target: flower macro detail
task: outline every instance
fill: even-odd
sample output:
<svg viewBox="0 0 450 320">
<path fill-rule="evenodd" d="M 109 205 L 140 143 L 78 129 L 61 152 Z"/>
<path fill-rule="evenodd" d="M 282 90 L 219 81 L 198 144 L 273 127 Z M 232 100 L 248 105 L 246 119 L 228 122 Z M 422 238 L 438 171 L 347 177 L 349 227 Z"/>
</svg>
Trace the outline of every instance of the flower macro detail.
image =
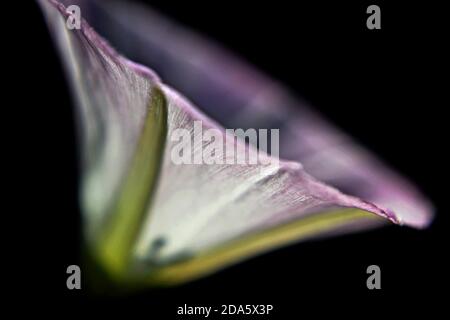
<svg viewBox="0 0 450 320">
<path fill-rule="evenodd" d="M 325 120 L 279 84 L 246 65 L 214 44 L 173 23 L 150 9 L 131 4 L 126 12 L 120 10 L 120 1 L 71 1 L 39 0 L 51 32 L 62 57 L 75 100 L 78 114 L 82 173 L 81 197 L 86 248 L 93 260 L 112 282 L 127 285 L 175 284 L 203 276 L 249 257 L 292 242 L 376 227 L 391 223 L 423 228 L 429 225 L 433 212 L 432 205 L 412 184 L 386 166 L 372 154 Z M 226 135 L 226 129 L 244 128 L 267 129 L 276 126 L 279 130 L 279 158 L 272 162 L 272 155 L 241 139 L 225 139 L 225 146 L 235 151 L 232 157 L 246 154 L 264 160 L 257 163 L 239 163 L 227 161 L 227 153 L 215 153 L 220 161 L 187 165 L 173 163 L 172 152 L 179 142 L 171 139 L 178 130 L 195 134 L 194 128 L 200 124 L 203 133 L 211 129 Z M 67 5 L 79 5 L 82 19 L 79 28 L 67 29 Z M 192 157 L 210 152 L 211 145 L 193 137 Z M 120 52 L 138 57 L 146 66 L 133 62 L 117 51 L 89 25 L 96 27 Z"/>
</svg>

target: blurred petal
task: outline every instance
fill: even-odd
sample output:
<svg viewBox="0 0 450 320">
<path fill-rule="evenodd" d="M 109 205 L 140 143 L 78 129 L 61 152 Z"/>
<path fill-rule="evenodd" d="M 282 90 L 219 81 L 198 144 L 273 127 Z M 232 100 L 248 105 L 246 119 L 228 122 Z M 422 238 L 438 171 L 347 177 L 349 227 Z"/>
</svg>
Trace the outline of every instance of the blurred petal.
<svg viewBox="0 0 450 320">
<path fill-rule="evenodd" d="M 296 100 L 281 87 L 202 39 L 170 23 L 153 12 L 128 4 L 126 11 L 115 2 L 101 2 L 69 1 L 81 5 L 82 16 L 90 18 L 112 40 L 117 36 L 116 46 L 123 40 L 121 48 L 160 72 L 165 80 L 197 102 L 203 109 L 229 127 L 281 128 L 281 153 L 288 159 L 302 162 L 305 168 L 298 162 L 281 161 L 277 164 L 239 165 L 174 165 L 169 155 L 175 144 L 170 138 L 174 130 L 181 128 L 193 131 L 194 121 L 201 120 L 203 129 L 216 128 L 226 136 L 223 128 L 202 113 L 189 101 L 158 78 L 153 71 L 129 61 L 118 54 L 83 21 L 81 30 L 68 30 L 65 26 L 66 13 L 63 5 L 56 1 L 40 0 L 65 62 L 78 104 L 82 136 L 83 176 L 82 194 L 88 244 L 98 262 L 115 280 L 174 283 L 194 278 L 250 256 L 289 242 L 326 235 L 357 230 L 382 224 L 383 218 L 417 227 L 425 227 L 431 219 L 431 208 L 427 201 L 407 182 L 383 166 L 368 152 L 355 145 L 351 139 L 338 131 Z M 257 153 L 256 148 L 234 139 L 225 139 L 241 153 Z M 347 195 L 319 181 L 307 172 L 358 197 Z M 195 152 L 202 152 L 207 145 L 194 145 Z M 131 52 L 138 49 L 141 54 Z"/>
<path fill-rule="evenodd" d="M 192 99 L 205 112 L 229 128 L 280 128 L 281 142 L 280 150 L 282 158 L 301 162 L 307 171 L 318 179 L 354 195 L 383 206 L 393 211 L 400 222 L 420 228 L 426 227 L 431 220 L 432 206 L 411 183 L 390 169 L 372 154 L 355 143 L 355 141 L 329 123 L 279 84 L 253 69 L 222 48 L 190 31 L 179 26 L 150 9 L 128 4 L 124 11 L 122 1 L 94 2 L 89 6 L 90 12 L 95 12 L 96 26 L 116 45 L 129 56 L 157 70 L 164 80 Z"/>
</svg>

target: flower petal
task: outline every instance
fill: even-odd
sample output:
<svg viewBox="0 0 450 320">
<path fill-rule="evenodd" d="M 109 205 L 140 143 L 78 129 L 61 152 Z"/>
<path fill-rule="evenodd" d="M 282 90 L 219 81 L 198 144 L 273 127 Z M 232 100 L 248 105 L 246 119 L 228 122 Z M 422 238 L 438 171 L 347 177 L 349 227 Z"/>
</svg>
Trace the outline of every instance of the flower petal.
<svg viewBox="0 0 450 320">
<path fill-rule="evenodd" d="M 129 61 L 118 54 L 83 21 L 80 30 L 69 30 L 64 26 L 68 15 L 61 2 L 40 0 L 65 62 L 74 89 L 82 125 L 83 184 L 82 191 L 88 243 L 96 259 L 114 280 L 140 283 L 153 282 L 176 283 L 194 278 L 250 256 L 289 242 L 381 225 L 383 217 L 395 222 L 424 228 L 431 219 L 431 206 L 407 182 L 383 166 L 371 155 L 307 108 L 293 108 L 299 102 L 278 85 L 199 38 L 171 24 L 154 13 L 130 6 L 126 12 L 118 12 L 115 2 L 103 3 L 105 19 L 117 19 L 118 25 L 128 23 L 130 13 L 137 26 L 126 33 L 129 40 L 138 43 L 152 65 L 180 90 L 186 92 L 206 110 L 228 124 L 238 127 L 273 127 L 274 121 L 281 126 L 283 149 L 287 149 L 286 157 L 304 163 L 285 161 L 270 161 L 253 165 L 220 164 L 176 165 L 170 155 L 176 144 L 170 138 L 175 130 L 184 129 L 195 133 L 196 121 L 201 121 L 201 130 L 215 129 L 221 132 L 226 144 L 236 148 L 237 153 L 260 154 L 255 147 L 229 137 L 222 127 L 202 113 L 189 101 L 158 78 L 153 71 Z M 307 171 L 320 178 L 366 199 L 345 194 L 311 176 Z M 193 150 L 201 154 L 208 145 L 194 138 Z M 82 6 L 82 15 L 89 16 L 89 6 Z M 226 115 L 237 113 L 239 118 L 231 119 Z M 141 35 L 140 30 L 149 30 Z"/>
<path fill-rule="evenodd" d="M 306 171 L 322 181 L 391 210 L 399 222 L 419 228 L 425 228 L 432 219 L 433 208 L 430 202 L 408 181 L 389 168 L 370 152 L 360 146 L 350 137 L 342 132 L 316 113 L 302 101 L 276 82 L 250 67 L 219 46 L 176 24 L 148 8 L 137 5 L 127 5 L 127 10 L 123 10 L 120 1 L 94 2 L 89 8 L 96 13 L 96 25 L 119 47 L 130 56 L 156 69 L 164 80 L 191 98 L 201 109 L 229 128 L 280 128 L 281 142 L 280 150 L 282 158 L 301 162 Z M 120 24 L 120 29 L 111 27 Z"/>
</svg>

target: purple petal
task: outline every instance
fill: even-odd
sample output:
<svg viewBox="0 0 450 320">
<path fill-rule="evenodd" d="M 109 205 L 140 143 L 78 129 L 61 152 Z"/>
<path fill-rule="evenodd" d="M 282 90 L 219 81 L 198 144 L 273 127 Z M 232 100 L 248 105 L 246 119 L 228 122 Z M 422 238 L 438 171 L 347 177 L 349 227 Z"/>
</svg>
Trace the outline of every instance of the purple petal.
<svg viewBox="0 0 450 320">
<path fill-rule="evenodd" d="M 218 129 L 226 138 L 225 129 L 206 116 L 178 92 L 162 82 L 153 71 L 129 61 L 118 54 L 83 21 L 80 30 L 69 30 L 64 26 L 68 15 L 64 6 L 58 2 L 41 0 L 48 22 L 63 55 L 77 100 L 83 140 L 83 206 L 87 224 L 89 242 L 95 250 L 107 218 L 115 215 L 127 217 L 137 214 L 139 223 L 138 230 L 130 230 L 133 242 L 124 254 L 98 252 L 100 264 L 117 276 L 147 277 L 152 265 L 160 267 L 154 274 L 166 281 L 181 281 L 204 274 L 249 256 L 289 242 L 380 225 L 383 220 L 376 216 L 417 227 L 425 227 L 431 219 L 431 206 L 412 186 L 383 166 L 369 154 L 306 107 L 298 108 L 299 103 L 278 85 L 196 36 L 171 24 L 154 13 L 129 6 L 123 11 L 113 2 L 105 4 L 103 14 L 128 29 L 130 21 L 136 24 L 122 33 L 123 38 L 138 44 L 152 66 L 179 90 L 186 93 L 206 111 L 231 127 L 272 128 L 274 120 L 281 128 L 284 157 L 299 162 L 283 161 L 276 163 L 252 165 L 217 164 L 213 165 L 175 165 L 170 156 L 175 143 L 170 138 L 174 130 L 182 128 L 193 131 L 195 121 L 202 120 L 202 129 Z M 151 160 L 158 162 L 159 174 L 149 182 L 136 179 L 131 187 L 124 182 L 135 173 L 133 163 L 153 147 L 143 140 L 155 92 L 162 92 L 167 118 L 164 154 L 155 154 Z M 149 203 L 142 214 L 126 208 L 113 209 L 115 199 L 130 190 L 148 190 L 143 195 Z M 235 146 L 239 152 L 257 153 L 258 149 L 239 140 L 226 139 L 226 143 Z M 314 176 L 354 194 L 349 196 L 318 180 Z M 202 152 L 206 145 L 194 145 L 195 152 Z M 89 16 L 89 6 L 81 6 L 83 15 Z M 300 228 L 293 230 L 284 228 L 294 224 Z M 156 185 L 155 190 L 147 188 L 149 183 Z M 145 170 L 145 163 L 139 162 L 141 169 Z M 162 247 L 154 248 L 157 243 L 163 243 Z"/>
<path fill-rule="evenodd" d="M 164 80 L 192 99 L 201 109 L 229 128 L 280 128 L 281 141 L 280 152 L 282 158 L 301 162 L 305 170 L 322 181 L 387 209 L 398 223 L 406 224 L 419 228 L 424 228 L 432 221 L 433 206 L 411 183 L 389 168 L 369 151 L 361 147 L 350 137 L 328 122 L 290 92 L 274 81 L 250 67 L 219 46 L 178 25 L 149 9 L 134 5 L 127 6 L 127 10 L 123 11 L 119 0 L 92 6 L 97 18 L 96 25 L 105 32 L 116 45 L 133 57 L 157 70 Z M 113 24 L 124 27 L 108 32 Z"/>
</svg>

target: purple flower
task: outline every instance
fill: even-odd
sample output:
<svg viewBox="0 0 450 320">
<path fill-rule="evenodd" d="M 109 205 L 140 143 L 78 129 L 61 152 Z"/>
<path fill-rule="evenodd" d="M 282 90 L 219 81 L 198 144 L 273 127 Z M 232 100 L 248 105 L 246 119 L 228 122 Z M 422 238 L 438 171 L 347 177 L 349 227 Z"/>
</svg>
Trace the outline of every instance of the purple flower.
<svg viewBox="0 0 450 320">
<path fill-rule="evenodd" d="M 370 228 L 391 222 L 419 228 L 427 227 L 432 218 L 432 206 L 410 183 L 387 167 L 348 136 L 327 122 L 278 83 L 245 65 L 224 50 L 148 9 L 127 3 L 125 11 L 121 1 L 69 1 L 39 0 L 64 62 L 77 104 L 82 150 L 82 188 L 81 193 L 87 248 L 95 261 L 114 281 L 127 284 L 177 283 L 195 278 L 264 251 L 295 241 Z M 224 138 L 223 143 L 237 152 L 233 156 L 258 154 L 264 160 L 255 165 L 223 162 L 178 165 L 173 162 L 172 154 L 178 143 L 172 138 L 177 129 L 197 135 L 194 129 L 199 120 L 203 131 L 216 129 Z M 229 128 L 280 128 L 280 162 L 244 140 L 231 138 L 220 123 Z M 82 19 L 79 28 L 68 28 L 67 21 L 73 17 L 64 5 L 78 5 L 82 15 L 122 51 L 140 59 L 147 67 L 134 63 L 118 53 Z M 194 137 L 194 144 L 189 144 L 194 156 L 210 151 L 213 141 L 208 142 Z M 229 155 L 215 153 L 216 160 L 225 160 Z"/>
</svg>

